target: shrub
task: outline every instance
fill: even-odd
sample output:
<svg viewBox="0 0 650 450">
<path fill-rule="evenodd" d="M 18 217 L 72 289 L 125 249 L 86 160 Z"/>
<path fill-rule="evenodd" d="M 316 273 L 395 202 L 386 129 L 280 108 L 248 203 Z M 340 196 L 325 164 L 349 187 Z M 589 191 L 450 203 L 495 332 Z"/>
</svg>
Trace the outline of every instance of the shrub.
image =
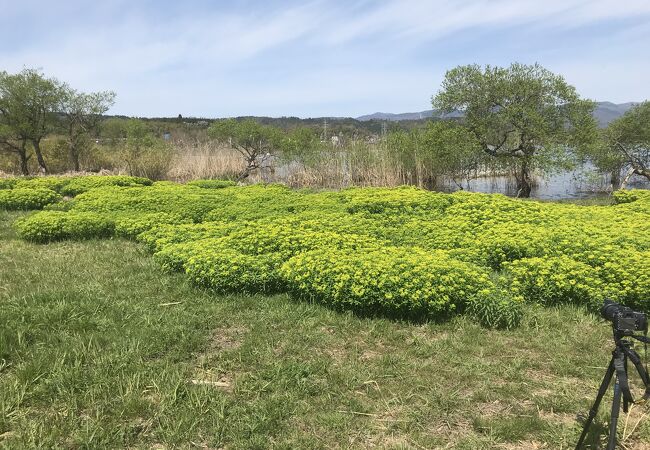
<svg viewBox="0 0 650 450">
<path fill-rule="evenodd" d="M 417 188 L 405 186 L 396 188 L 352 188 L 342 192 L 342 199 L 345 203 L 347 212 L 353 214 L 357 213 L 378 214 L 401 214 L 405 215 L 424 214 L 440 214 L 454 202 L 454 196 L 425 191 Z"/>
<path fill-rule="evenodd" d="M 57 211 L 43 211 L 18 220 L 15 224 L 16 230 L 21 238 L 38 243 L 42 243 L 65 239 L 82 239 L 107 237 L 112 235 L 114 228 L 114 223 L 108 219 L 91 213 L 75 212 L 74 213 Z"/>
<path fill-rule="evenodd" d="M 286 291 L 299 298 L 313 299 L 338 308 L 420 319 L 444 317 L 455 312 L 466 311 L 488 326 L 511 328 L 520 320 L 523 302 L 546 304 L 571 303 L 593 307 L 606 295 L 636 308 L 649 310 L 650 268 L 650 193 L 643 191 L 616 192 L 617 204 L 608 206 L 583 206 L 515 200 L 499 195 L 460 193 L 448 195 L 411 188 L 357 188 L 334 192 L 295 191 L 280 185 L 256 185 L 233 188 L 218 180 L 198 180 L 187 185 L 129 177 L 84 176 L 67 178 L 43 177 L 10 181 L 0 192 L 0 207 L 43 208 L 48 210 L 20 219 L 15 226 L 23 238 L 38 242 L 119 235 L 136 239 L 148 247 L 165 269 L 185 271 L 195 283 L 219 291 L 256 293 Z M 54 190 L 76 197 L 70 201 L 54 203 L 61 198 Z"/>
<path fill-rule="evenodd" d="M 510 290 L 515 297 L 520 296 L 528 302 L 549 305 L 564 303 L 574 303 L 596 309 L 603 300 L 603 283 L 599 276 L 598 270 L 584 263 L 575 260 L 567 256 L 558 257 L 536 258 L 526 258 L 504 264 L 505 272 L 511 277 Z"/>
<path fill-rule="evenodd" d="M 114 176 L 86 176 L 73 178 L 67 183 L 60 188 L 61 194 L 68 196 L 74 196 L 95 188 L 107 186 L 148 186 L 153 183 L 150 179 L 139 177 L 118 175 Z"/>
<path fill-rule="evenodd" d="M 489 290 L 493 288 L 486 269 L 450 258 L 445 252 L 426 252 L 422 250 L 391 247 L 371 251 L 354 253 L 338 250 L 322 249 L 301 253 L 287 261 L 280 269 L 281 276 L 286 280 L 290 292 L 297 297 L 311 299 L 340 308 L 351 309 L 366 313 L 395 315 L 403 317 L 426 318 L 434 319 L 444 317 L 453 312 L 464 307 L 466 303 L 484 290 Z"/>
<path fill-rule="evenodd" d="M 176 224 L 188 221 L 179 215 L 164 213 L 149 213 L 137 215 L 136 217 L 130 216 L 123 216 L 115 219 L 115 231 L 118 235 L 126 237 L 134 238 L 156 226 L 163 224 Z"/>
<path fill-rule="evenodd" d="M 14 188 L 19 179 L 17 178 L 0 178 L 0 190 L 9 189 L 10 189 Z"/>
<path fill-rule="evenodd" d="M 281 282 L 275 269 L 283 260 L 281 255 L 273 253 L 258 255 L 245 254 L 231 248 L 227 244 L 218 239 L 212 239 L 189 244 L 181 244 L 169 249 L 165 249 L 163 254 L 158 254 L 159 259 L 165 257 L 169 260 L 176 259 L 176 267 L 181 264 L 188 276 L 197 284 L 220 292 L 245 292 L 249 293 L 262 292 L 267 293 L 281 290 Z M 169 261 L 166 265 L 171 268 Z"/>
<path fill-rule="evenodd" d="M 484 232 L 476 237 L 476 244 L 487 265 L 495 270 L 499 270 L 505 262 L 537 256 L 542 256 L 550 250 L 550 242 L 554 237 L 546 230 L 527 224 L 499 223 Z"/>
<path fill-rule="evenodd" d="M 15 185 L 15 188 L 28 189 L 35 189 L 40 188 L 49 189 L 54 191 L 59 192 L 61 188 L 72 179 L 68 177 L 46 176 L 42 177 L 38 177 L 28 178 L 19 179 Z"/>
<path fill-rule="evenodd" d="M 31 189 L 23 188 L 8 189 L 0 190 L 0 209 L 13 210 L 27 210 L 40 209 L 49 204 L 57 202 L 61 200 L 61 196 L 52 190 L 43 188 L 35 188 Z"/>
<path fill-rule="evenodd" d="M 185 184 L 192 186 L 208 189 L 219 189 L 236 186 L 237 184 L 235 181 L 228 180 L 199 179 L 201 180 L 194 180 Z"/>
<path fill-rule="evenodd" d="M 650 200 L 650 192 L 643 190 L 619 190 L 612 193 L 616 204 L 621 204 L 634 202 L 640 199 L 646 200 Z"/>
<path fill-rule="evenodd" d="M 498 328 L 511 329 L 518 326 L 523 316 L 522 300 L 513 298 L 506 292 L 502 290 L 484 290 L 468 302 L 467 308 L 467 312 L 484 326 L 491 328 Z"/>
<path fill-rule="evenodd" d="M 605 295 L 617 301 L 638 309 L 648 312 L 650 312 L 650 251 L 643 252 L 631 252 L 629 253 L 619 252 L 616 258 L 609 262 L 605 263 L 601 271 L 602 277 L 606 284 L 606 290 Z"/>
</svg>

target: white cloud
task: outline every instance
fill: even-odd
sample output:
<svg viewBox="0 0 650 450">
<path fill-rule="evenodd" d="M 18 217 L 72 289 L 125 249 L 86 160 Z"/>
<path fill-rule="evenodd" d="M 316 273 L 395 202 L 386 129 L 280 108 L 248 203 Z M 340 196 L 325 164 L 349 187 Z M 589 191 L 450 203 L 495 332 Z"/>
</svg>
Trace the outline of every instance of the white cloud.
<svg viewBox="0 0 650 450">
<path fill-rule="evenodd" d="M 4 9 L 0 22 L 0 64 L 0 68 L 17 72 L 24 66 L 38 67 L 82 90 L 114 89 L 118 94 L 117 112 L 145 115 L 174 114 L 177 109 L 185 114 L 208 115 L 256 114 L 341 115 L 393 109 L 424 110 L 444 71 L 460 61 L 484 63 L 498 55 L 498 63 L 535 60 L 565 75 L 583 94 L 599 99 L 636 100 L 650 96 L 646 64 L 640 61 L 650 43 L 650 28 L 644 18 L 650 18 L 650 1 L 644 0 L 488 0 L 399 0 L 338 2 L 322 0 L 285 6 L 266 3 L 256 8 L 221 8 L 211 5 L 179 7 L 166 12 L 164 3 L 148 5 L 121 0 L 110 2 L 13 2 Z M 601 24 L 603 32 L 592 31 L 591 39 L 571 41 L 570 31 Z M 517 45 L 504 45 L 503 34 L 510 32 Z M 39 26 L 25 34 L 26 19 Z M 454 46 L 461 36 L 464 44 L 454 55 Z"/>
</svg>

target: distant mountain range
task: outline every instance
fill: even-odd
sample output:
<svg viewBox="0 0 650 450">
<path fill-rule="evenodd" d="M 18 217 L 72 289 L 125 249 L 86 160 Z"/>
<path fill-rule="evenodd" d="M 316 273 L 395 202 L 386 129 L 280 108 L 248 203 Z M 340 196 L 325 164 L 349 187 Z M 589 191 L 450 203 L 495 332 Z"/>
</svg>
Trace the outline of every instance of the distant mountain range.
<svg viewBox="0 0 650 450">
<path fill-rule="evenodd" d="M 601 127 L 605 127 L 612 121 L 621 116 L 639 102 L 630 102 L 618 104 L 610 102 L 597 102 L 594 112 L 594 116 Z M 355 119 L 362 121 L 378 120 L 383 121 L 403 121 L 424 119 L 441 116 L 439 112 L 435 110 L 426 110 L 421 112 L 401 113 L 389 113 L 377 112 L 372 114 L 360 116 Z M 445 117 L 457 118 L 463 115 L 458 112 L 447 115 Z"/>
</svg>

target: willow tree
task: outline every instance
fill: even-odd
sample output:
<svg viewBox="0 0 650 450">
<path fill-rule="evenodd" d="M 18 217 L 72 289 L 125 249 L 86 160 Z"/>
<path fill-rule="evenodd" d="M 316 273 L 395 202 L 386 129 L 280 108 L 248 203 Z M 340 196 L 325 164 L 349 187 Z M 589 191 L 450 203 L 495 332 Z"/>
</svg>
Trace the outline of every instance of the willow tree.
<svg viewBox="0 0 650 450">
<path fill-rule="evenodd" d="M 475 136 L 482 152 L 491 157 L 500 159 L 513 168 L 517 183 L 518 197 L 529 197 L 532 189 L 531 173 L 535 170 L 546 172 L 567 164 L 574 150 L 580 146 L 593 144 L 597 126 L 592 114 L 594 103 L 580 98 L 574 87 L 568 84 L 562 76 L 552 73 L 538 64 L 530 65 L 515 63 L 508 68 L 475 65 L 459 66 L 447 72 L 440 91 L 432 99 L 433 107 L 445 113 L 459 112 L 463 114 L 466 127 Z"/>
<path fill-rule="evenodd" d="M 92 145 L 91 141 L 93 134 L 96 134 L 103 115 L 114 104 L 115 98 L 115 93 L 110 91 L 89 93 L 83 93 L 70 89 L 66 89 L 62 103 L 61 112 L 63 116 L 63 124 L 65 129 L 67 140 L 69 159 L 75 171 L 80 171 L 80 160 L 82 156 Z"/>
<path fill-rule="evenodd" d="M 16 74 L 9 74 L 5 72 L 0 72 L 0 114 L 3 126 L 10 131 L 12 135 L 22 142 L 28 142 L 32 147 L 37 159 L 41 172 L 47 172 L 47 167 L 41 151 L 41 140 L 53 131 L 58 124 L 57 114 L 61 112 L 63 99 L 67 88 L 65 84 L 54 78 L 47 78 L 37 69 L 25 69 Z"/>
<path fill-rule="evenodd" d="M 591 154 L 591 158 L 599 169 L 611 171 L 613 188 L 618 188 L 618 182 L 621 171 L 625 171 L 626 175 L 620 184 L 620 188 L 625 188 L 630 178 L 634 175 L 643 176 L 650 181 L 650 101 L 646 101 L 629 110 L 621 117 L 613 121 L 603 132 L 603 138 L 600 146 Z"/>
</svg>

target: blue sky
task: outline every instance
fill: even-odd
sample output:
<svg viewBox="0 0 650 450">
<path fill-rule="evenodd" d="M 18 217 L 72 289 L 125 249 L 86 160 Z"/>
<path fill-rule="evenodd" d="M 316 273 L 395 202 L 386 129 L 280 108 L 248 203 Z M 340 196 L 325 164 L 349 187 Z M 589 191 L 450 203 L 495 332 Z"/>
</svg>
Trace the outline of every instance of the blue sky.
<svg viewBox="0 0 650 450">
<path fill-rule="evenodd" d="M 504 0 L 262 1 L 258 0 L 224 1 L 28 1 L 1 0 L 0 9 L 0 69 L 14 72 L 26 67 L 37 67 L 83 91 L 114 90 L 118 99 L 111 113 L 138 116 L 194 116 L 215 117 L 254 115 L 316 117 L 321 116 L 355 116 L 377 111 L 404 112 L 430 109 L 430 96 L 436 92 L 447 69 L 469 63 L 507 65 L 512 62 L 538 63 L 566 77 L 584 97 L 615 102 L 638 101 L 650 98 L 650 0 Z"/>
</svg>

